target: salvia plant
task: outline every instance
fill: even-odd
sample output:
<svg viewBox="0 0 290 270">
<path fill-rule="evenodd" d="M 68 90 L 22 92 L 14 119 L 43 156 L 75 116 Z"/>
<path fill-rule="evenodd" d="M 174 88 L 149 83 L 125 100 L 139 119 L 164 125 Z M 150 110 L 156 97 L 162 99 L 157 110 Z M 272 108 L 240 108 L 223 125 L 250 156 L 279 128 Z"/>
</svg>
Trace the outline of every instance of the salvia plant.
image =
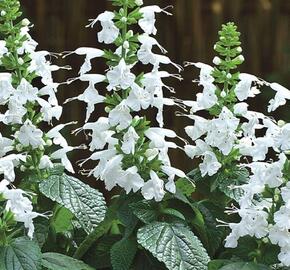
<svg viewBox="0 0 290 270">
<path fill-rule="evenodd" d="M 250 270 L 290 269 L 290 186 L 288 182 L 290 164 L 288 160 L 290 135 L 289 125 L 282 120 L 275 120 L 271 113 L 290 99 L 290 91 L 277 83 L 271 83 L 254 75 L 239 72 L 238 68 L 244 61 L 239 33 L 233 22 L 223 25 L 214 49 L 217 54 L 212 65 L 186 62 L 185 66 L 193 65 L 200 70 L 199 78 L 193 81 L 203 88 L 193 100 L 179 100 L 173 88 L 164 83 L 169 78 L 181 79 L 182 67 L 172 62 L 157 40 L 156 16 L 162 13 L 170 15 L 171 6 L 163 8 L 156 5 L 146 6 L 142 0 L 111 0 L 116 11 L 106 11 L 91 20 L 87 27 L 100 27 L 97 37 L 99 43 L 104 43 L 105 49 L 81 47 L 72 52 L 54 53 L 36 50 L 38 43 L 28 34 L 32 25 L 28 19 L 22 19 L 19 0 L 0 0 L 0 7 L 0 180 L 0 270 L 82 270 L 103 269 L 126 270 L 154 269 L 215 270 Z M 75 122 L 59 123 L 63 109 L 57 98 L 57 91 L 60 85 L 72 84 L 77 80 L 87 84 L 87 88 L 77 96 L 68 98 L 65 103 L 81 101 L 87 104 L 83 122 L 78 129 Z M 52 58 L 74 56 L 85 57 L 77 77 L 62 83 L 54 82 L 52 72 L 71 68 L 52 64 Z M 189 118 L 193 124 L 184 128 L 190 144 L 164 125 L 163 106 L 171 106 L 179 110 L 175 115 Z M 73 176 L 76 167 L 68 160 L 68 153 L 87 148 L 91 153 L 88 158 L 78 161 L 80 178 L 93 177 L 107 188 L 107 201 L 100 192 Z M 171 165 L 170 151 L 184 151 L 188 157 L 199 162 L 197 168 L 187 174 Z M 83 132 L 89 140 L 88 145 L 69 146 L 64 130 L 69 126 L 75 136 Z M 260 111 L 251 110 L 250 100 L 258 98 L 261 103 L 263 92 L 271 93 L 273 97 Z M 107 64 L 107 68 L 101 75 L 92 72 L 94 62 Z M 104 108 L 103 117 L 96 115 L 95 106 Z M 173 74 L 161 69 L 169 65 L 177 72 Z M 147 119 L 149 109 L 155 113 L 155 119 Z"/>
</svg>

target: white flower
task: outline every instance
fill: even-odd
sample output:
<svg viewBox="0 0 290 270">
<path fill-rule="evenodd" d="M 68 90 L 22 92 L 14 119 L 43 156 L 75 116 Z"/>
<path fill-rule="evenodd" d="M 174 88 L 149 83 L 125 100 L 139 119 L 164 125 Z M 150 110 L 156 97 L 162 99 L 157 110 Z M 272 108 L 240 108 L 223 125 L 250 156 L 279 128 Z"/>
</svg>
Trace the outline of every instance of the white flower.
<svg viewBox="0 0 290 270">
<path fill-rule="evenodd" d="M 6 179 L 11 182 L 13 182 L 15 179 L 15 175 L 14 168 L 19 165 L 20 161 L 21 161 L 25 162 L 26 158 L 24 155 L 18 154 L 10 154 L 0 159 L 0 174 L 3 174 L 5 179 Z"/>
<path fill-rule="evenodd" d="M 8 53 L 8 50 L 6 46 L 6 42 L 4 40 L 0 40 L 0 58 L 4 57 L 2 56 Z"/>
<path fill-rule="evenodd" d="M 290 209 L 290 182 L 288 182 L 285 187 L 281 188 L 281 195 L 285 203 L 285 206 Z"/>
<path fill-rule="evenodd" d="M 162 200 L 165 194 L 164 187 L 164 181 L 158 177 L 158 176 L 154 171 L 150 171 L 150 180 L 147 181 L 142 188 L 141 192 L 144 197 L 146 200 L 150 200 L 155 199 L 157 202 Z"/>
<path fill-rule="evenodd" d="M 203 135 L 207 133 L 209 122 L 209 120 L 203 118 L 198 116 L 191 116 L 189 117 L 195 121 L 194 126 L 189 126 L 185 127 L 185 130 L 188 136 L 194 141 L 199 138 Z"/>
<path fill-rule="evenodd" d="M 23 190 L 17 189 L 8 189 L 7 187 L 9 183 L 7 180 L 2 180 L 0 183 L 1 188 L 0 189 L 0 194 L 1 192 L 6 200 L 7 200 L 5 209 L 11 211 L 14 215 L 15 220 L 18 222 L 23 222 L 26 229 L 27 227 L 28 231 L 28 236 L 32 239 L 34 232 L 34 228 L 33 219 L 41 215 L 35 212 L 33 212 L 33 207 L 31 201 L 25 196 L 23 195 L 27 195 Z"/>
<path fill-rule="evenodd" d="M 28 101 L 31 102 L 35 101 L 37 99 L 38 89 L 32 86 L 27 80 L 23 78 L 20 83 L 15 92 L 14 95 L 18 100 L 21 104 L 26 104 Z"/>
<path fill-rule="evenodd" d="M 50 156 L 44 155 L 43 155 L 40 160 L 39 165 L 39 169 L 46 169 L 53 168 L 54 165 L 53 164 L 49 157 Z"/>
<path fill-rule="evenodd" d="M 290 124 L 285 124 L 281 129 L 279 133 L 277 133 L 275 138 L 274 139 L 275 143 L 277 146 L 277 147 L 281 148 L 282 151 L 290 150 Z"/>
<path fill-rule="evenodd" d="M 127 194 L 132 190 L 134 192 L 136 192 L 141 189 L 144 185 L 144 181 L 140 175 L 138 174 L 138 170 L 136 166 L 135 166 L 128 168 L 125 172 L 125 173 L 119 181 L 118 179 L 118 185 L 123 188 L 124 188 Z"/>
<path fill-rule="evenodd" d="M 282 230 L 289 230 L 290 228 L 290 209 L 284 206 L 283 206 L 278 210 L 280 211 L 275 212 L 274 217 L 274 221 L 275 221 L 277 226 Z"/>
<path fill-rule="evenodd" d="M 64 57 L 65 57 L 73 53 L 77 54 L 78 55 L 86 55 L 85 60 L 83 64 L 80 69 L 79 74 L 82 75 L 83 75 L 88 72 L 91 71 L 92 67 L 91 62 L 92 59 L 101 57 L 104 55 L 104 51 L 101 50 L 96 48 L 84 47 L 80 47 L 74 51 L 65 55 Z"/>
<path fill-rule="evenodd" d="M 3 137 L 1 133 L 0 134 L 0 158 L 4 156 L 8 152 L 12 150 L 13 150 L 13 145 L 12 147 L 13 142 L 12 140 L 7 138 Z"/>
<path fill-rule="evenodd" d="M 116 186 L 119 182 L 119 180 L 122 185 L 123 178 L 125 174 L 125 171 L 121 168 L 123 156 L 122 155 L 119 155 L 115 156 L 106 162 L 106 163 L 103 170 L 100 175 L 100 179 L 104 181 L 105 185 L 107 190 L 112 190 L 112 188 Z"/>
<path fill-rule="evenodd" d="M 141 6 L 143 5 L 143 0 L 135 0 L 136 5 Z"/>
<path fill-rule="evenodd" d="M 60 132 L 63 128 L 67 126 L 72 124 L 76 124 L 76 122 L 71 122 L 64 124 L 60 124 L 56 126 L 47 132 L 46 135 L 48 138 L 53 139 L 53 143 L 62 147 L 64 147 L 68 146 L 68 144 L 66 140 Z"/>
<path fill-rule="evenodd" d="M 12 75 L 9 73 L 0 73 L 0 105 L 3 105 L 7 103 L 9 99 L 9 98 L 13 93 L 15 90 L 12 85 Z"/>
<path fill-rule="evenodd" d="M 208 125 L 208 129 L 206 139 L 205 137 L 205 142 L 214 147 L 217 147 L 224 155 L 228 155 L 231 151 L 234 145 L 236 138 L 237 138 L 235 132 L 239 124 L 239 120 L 232 114 L 232 112 L 225 107 L 223 107 L 222 111 L 219 116 L 219 118 L 211 120 Z"/>
<path fill-rule="evenodd" d="M 133 126 L 129 127 L 128 131 L 124 134 L 123 139 L 122 148 L 121 146 L 122 151 L 126 154 L 134 154 L 135 152 L 135 146 L 139 138 L 139 136 L 136 132 Z"/>
<path fill-rule="evenodd" d="M 101 82 L 105 80 L 107 78 L 103 75 L 95 74 L 88 74 L 80 76 L 80 80 L 89 82 L 89 86 L 88 87 L 84 92 L 84 93 L 76 97 L 72 98 L 66 100 L 66 102 L 69 102 L 76 99 L 84 102 L 87 103 L 87 109 L 85 122 L 87 122 L 89 119 L 93 111 L 96 104 L 103 103 L 105 99 L 105 97 L 99 94 L 97 90 L 94 85 Z"/>
<path fill-rule="evenodd" d="M 34 125 L 32 123 L 30 120 L 26 120 L 23 125 L 20 129 L 18 133 L 17 131 L 16 137 L 23 146 L 32 146 L 33 149 L 37 148 L 42 145 L 44 145 L 43 136 L 43 132 Z"/>
<path fill-rule="evenodd" d="M 124 99 L 123 101 L 112 110 L 110 111 L 109 116 L 109 122 L 111 126 L 117 126 L 117 128 L 121 129 L 125 129 L 131 124 L 132 120 L 132 116 L 131 116 L 129 107 L 126 104 Z"/>
<path fill-rule="evenodd" d="M 242 116 L 246 114 L 248 110 L 248 106 L 249 106 L 248 104 L 244 102 L 241 102 L 234 105 L 234 112 L 236 115 L 240 115 Z"/>
<path fill-rule="evenodd" d="M 286 88 L 277 83 L 271 83 L 270 86 L 273 90 L 277 92 L 274 98 L 270 100 L 268 108 L 268 112 L 271 112 L 276 110 L 277 108 L 286 104 L 286 100 L 289 100 L 290 98 L 290 91 Z"/>
<path fill-rule="evenodd" d="M 99 150 L 99 149 L 103 149 L 107 143 L 112 143 L 110 144 L 115 145 L 117 143 L 117 139 L 111 137 L 116 133 L 114 131 L 110 130 L 109 131 L 110 127 L 108 118 L 102 117 L 100 117 L 96 122 L 92 123 L 86 123 L 83 128 L 85 130 L 92 130 L 91 138 L 92 138 L 90 145 L 90 151 Z"/>
<path fill-rule="evenodd" d="M 9 99 L 8 108 L 8 112 L 7 110 L 5 114 L 4 121 L 2 121 L 6 124 L 22 124 L 22 120 L 23 116 L 27 113 L 27 110 L 19 100 L 15 97 L 11 96 Z"/>
<path fill-rule="evenodd" d="M 99 21 L 101 24 L 103 29 L 98 34 L 98 41 L 102 43 L 103 42 L 106 44 L 110 44 L 114 42 L 118 36 L 120 31 L 115 25 L 113 21 L 115 15 L 113 12 L 105 11 L 105 12 L 101 14 L 88 25 L 89 26 L 93 27 L 95 24 L 95 23 Z"/>
<path fill-rule="evenodd" d="M 290 245 L 286 246 L 281 248 L 281 252 L 278 254 L 278 258 L 284 266 L 289 267 L 290 265 Z"/>
<path fill-rule="evenodd" d="M 251 89 L 253 81 L 258 81 L 258 78 L 253 75 L 244 73 L 241 73 L 239 76 L 240 81 L 239 82 L 236 86 L 235 90 L 234 90 L 238 99 L 238 100 L 242 101 L 248 98 L 250 94 Z"/>
<path fill-rule="evenodd" d="M 202 140 L 199 139 L 195 141 L 196 145 L 194 146 L 190 145 L 186 145 L 184 151 L 185 149 L 185 153 L 192 159 L 195 157 L 201 156 L 205 154 L 207 152 L 211 152 L 212 150 L 210 146 Z"/>
<path fill-rule="evenodd" d="M 277 226 L 277 224 L 269 228 L 269 234 L 268 236 L 272 244 L 277 244 L 281 247 L 283 247 L 290 246 L 290 232 L 286 229 L 281 229 L 281 228 Z"/>
<path fill-rule="evenodd" d="M 36 51 L 38 52 L 34 52 L 30 53 L 31 61 L 29 69 L 28 69 L 31 73 L 34 72 L 38 75 L 47 80 L 52 81 L 52 77 L 51 73 L 53 68 L 54 67 L 50 66 L 50 62 L 46 60 L 46 56 L 49 56 L 50 54 L 49 52 L 45 51 Z"/>
<path fill-rule="evenodd" d="M 139 40 L 141 44 L 140 48 L 137 53 L 137 56 L 140 61 L 145 65 L 150 63 L 154 65 L 157 59 L 156 55 L 152 52 L 152 49 L 154 45 L 158 46 L 164 54 L 167 51 L 159 44 L 157 40 L 152 37 L 148 36 L 147 34 L 143 34 L 138 37 L 138 41 Z"/>
<path fill-rule="evenodd" d="M 126 64 L 124 59 L 121 59 L 121 60 L 118 65 L 107 72 L 107 78 L 109 83 L 108 90 L 111 90 L 117 87 L 119 87 L 124 90 L 132 86 L 135 80 L 135 75 L 130 71 L 131 66 Z"/>
<path fill-rule="evenodd" d="M 66 147 L 60 149 L 54 152 L 50 155 L 50 158 L 53 160 L 61 160 L 62 165 L 64 166 L 66 170 L 72 173 L 74 173 L 74 170 L 72 165 L 67 156 L 67 153 L 76 149 L 84 149 L 83 146 L 77 147 L 66 146 Z"/>
<path fill-rule="evenodd" d="M 167 175 L 169 176 L 168 181 L 165 185 L 166 190 L 167 190 L 172 193 L 176 193 L 176 187 L 174 181 L 175 176 L 177 176 L 181 178 L 187 178 L 186 174 L 182 171 L 176 168 L 169 166 L 162 166 L 161 168 L 163 172 Z"/>
<path fill-rule="evenodd" d="M 153 149 L 154 148 L 160 149 L 177 148 L 177 146 L 175 143 L 166 141 L 165 138 L 165 137 L 172 138 L 176 138 L 177 136 L 175 132 L 171 130 L 162 128 L 150 128 L 146 131 L 145 132 L 145 136 L 151 140 L 149 147 Z"/>
<path fill-rule="evenodd" d="M 214 153 L 209 151 L 208 151 L 206 152 L 205 152 L 203 161 L 199 166 L 202 176 L 203 177 L 207 174 L 210 176 L 214 175 L 222 166 L 218 161 Z"/>
<path fill-rule="evenodd" d="M 37 101 L 41 107 L 41 112 L 43 117 L 43 121 L 50 122 L 51 122 L 53 118 L 56 118 L 58 120 L 60 119 L 62 112 L 63 109 L 62 106 L 58 105 L 57 106 L 53 106 L 48 102 L 45 100 L 41 98 L 38 98 Z"/>
<path fill-rule="evenodd" d="M 131 109 L 135 111 L 140 111 L 141 109 L 145 109 L 144 110 L 148 108 L 152 102 L 152 95 L 144 89 L 140 87 L 136 84 L 133 84 L 132 88 L 127 99 L 126 98 L 126 103 Z"/>
<path fill-rule="evenodd" d="M 141 19 L 140 19 L 138 23 L 144 32 L 150 35 L 152 34 L 156 36 L 157 30 L 155 26 L 156 19 L 155 18 L 155 13 L 159 13 L 163 12 L 169 15 L 172 15 L 159 7 L 155 5 L 151 6 L 142 7 L 139 12 L 143 15 Z"/>
</svg>

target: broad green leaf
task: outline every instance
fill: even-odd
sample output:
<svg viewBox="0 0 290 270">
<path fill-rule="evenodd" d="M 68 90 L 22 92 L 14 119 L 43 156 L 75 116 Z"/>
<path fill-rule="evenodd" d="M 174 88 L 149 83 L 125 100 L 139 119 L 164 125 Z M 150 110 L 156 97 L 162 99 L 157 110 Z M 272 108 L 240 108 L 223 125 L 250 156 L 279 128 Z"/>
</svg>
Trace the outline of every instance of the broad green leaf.
<svg viewBox="0 0 290 270">
<path fill-rule="evenodd" d="M 187 228 L 180 224 L 172 224 L 161 222 L 154 222 L 156 223 L 149 224 L 139 229 L 137 235 L 138 243 L 150 252 L 160 261 L 164 263 L 169 270 L 177 270 L 181 269 L 186 270 L 206 270 L 209 259 L 206 251 L 197 237 Z"/>
<path fill-rule="evenodd" d="M 104 198 L 102 194 L 98 191 L 83 183 L 79 180 L 73 177 L 63 174 L 61 175 L 52 175 L 48 178 L 42 181 L 39 186 L 40 190 L 44 195 L 52 200 L 57 202 L 65 207 L 71 211 L 79 221 L 84 230 L 89 234 L 93 229 L 97 227 L 100 222 L 104 219 L 106 211 L 106 206 Z"/>
<path fill-rule="evenodd" d="M 113 269 L 114 270 L 130 270 L 130 266 L 131 266 L 137 251 L 137 244 L 135 239 L 131 238 L 126 238 L 117 242 L 112 246 L 111 251 L 111 261 Z"/>
<path fill-rule="evenodd" d="M 72 258 L 64 255 L 63 254 L 53 253 L 44 253 L 42 257 L 42 266 L 50 270 L 94 270 L 94 269 L 81 261 Z"/>
<path fill-rule="evenodd" d="M 39 246 L 34 242 L 24 237 L 17 238 L 8 246 L 0 247 L 0 270 L 41 270 L 41 252 Z"/>
<path fill-rule="evenodd" d="M 72 219 L 74 216 L 68 209 L 64 207 L 58 206 L 55 211 L 53 218 L 51 222 L 52 225 L 55 230 L 56 233 L 60 233 L 65 232 L 72 229 L 73 228 L 72 223 Z"/>
<path fill-rule="evenodd" d="M 235 262 L 222 267 L 218 270 L 270 270 L 270 268 L 268 266 L 260 264 L 258 264 L 250 262 Z"/>
<path fill-rule="evenodd" d="M 48 236 L 49 228 L 49 222 L 47 219 L 43 219 L 43 217 L 40 221 L 40 219 L 35 222 L 34 223 L 35 229 L 34 236 L 33 240 L 37 243 L 38 243 L 39 247 L 43 248 L 42 247 L 46 241 L 46 240 Z"/>
<path fill-rule="evenodd" d="M 208 270 L 218 270 L 222 267 L 231 263 L 231 261 L 229 260 L 225 260 L 219 259 L 221 260 L 213 260 L 209 262 L 208 266 Z"/>
<path fill-rule="evenodd" d="M 138 218 L 144 223 L 150 223 L 157 220 L 159 214 L 158 211 L 158 205 L 157 203 L 152 201 L 143 200 L 138 202 L 130 204 L 130 207 L 133 211 L 134 215 Z"/>
</svg>

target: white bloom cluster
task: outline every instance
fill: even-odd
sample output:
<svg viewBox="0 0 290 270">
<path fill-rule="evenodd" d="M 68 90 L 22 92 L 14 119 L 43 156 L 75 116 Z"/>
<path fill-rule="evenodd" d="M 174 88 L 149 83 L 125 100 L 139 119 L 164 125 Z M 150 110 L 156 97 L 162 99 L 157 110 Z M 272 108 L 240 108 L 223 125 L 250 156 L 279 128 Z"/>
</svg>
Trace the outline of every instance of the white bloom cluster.
<svg viewBox="0 0 290 270">
<path fill-rule="evenodd" d="M 159 48 L 164 54 L 165 50 L 151 34 L 155 35 L 157 31 L 155 24 L 155 14 L 163 12 L 170 14 L 156 5 L 143 7 L 134 15 L 138 16 L 138 24 L 145 33 L 136 35 L 130 30 L 120 27 L 120 23 L 126 23 L 130 14 L 125 14 L 119 21 L 114 12 L 106 11 L 101 14 L 88 25 L 92 27 L 99 21 L 103 29 L 98 34 L 98 41 L 107 44 L 116 43 L 122 40 L 122 44 L 108 57 L 104 51 L 98 49 L 84 47 L 77 49 L 73 53 L 85 56 L 85 61 L 79 72 L 79 79 L 89 83 L 88 88 L 80 96 L 66 100 L 71 101 L 76 99 L 87 103 L 86 124 L 79 130 L 89 130 L 91 138 L 90 151 L 95 152 L 88 159 L 81 163 L 81 167 L 88 160 L 98 161 L 98 165 L 88 174 L 104 181 L 106 188 L 110 190 L 117 185 L 123 188 L 127 193 L 141 191 L 145 199 L 161 201 L 165 194 L 165 190 L 175 192 L 174 176 L 186 177 L 183 172 L 171 166 L 168 154 L 169 149 L 178 147 L 175 143 L 166 141 L 167 138 L 172 139 L 179 137 L 173 131 L 163 128 L 163 109 L 164 105 L 174 106 L 174 100 L 164 97 L 163 88 L 173 92 L 172 88 L 163 83 L 164 78 L 172 77 L 180 79 L 179 75 L 169 73 L 165 71 L 160 71 L 160 64 L 173 64 L 179 71 L 181 67 L 174 63 L 166 55 L 153 53 L 153 47 Z M 97 74 L 87 74 L 92 68 L 90 61 L 94 58 L 101 57 L 108 59 L 113 55 L 116 63 L 110 66 L 105 75 Z M 156 119 L 161 127 L 150 127 L 144 117 L 135 116 L 139 112 L 150 107 L 154 107 L 158 110 Z M 105 103 L 107 107 L 108 117 L 101 117 L 95 122 L 87 123 L 94 110 L 94 106 L 100 103 Z M 139 62 L 145 65 L 152 64 L 152 71 L 141 76 L 136 76 L 132 70 Z M 110 95 L 111 103 L 105 94 L 100 94 L 94 85 L 104 82 L 108 83 L 107 89 Z M 137 57 L 134 61 L 128 60 L 132 55 L 132 44 L 137 47 L 136 51 Z M 136 1 L 136 8 L 143 5 L 143 1 Z"/>
<path fill-rule="evenodd" d="M 33 219 L 39 216 L 44 216 L 33 211 L 33 207 L 31 202 L 29 199 L 29 195 L 20 189 L 8 188 L 10 181 L 3 179 L 5 180 L 0 181 L 0 194 L 5 200 L 5 210 L 13 213 L 14 220 L 18 222 L 24 223 L 24 227 L 28 229 L 28 235 L 31 239 L 34 233 L 34 229 Z"/>
<path fill-rule="evenodd" d="M 56 95 L 59 84 L 52 81 L 52 72 L 62 68 L 51 64 L 47 58 L 52 56 L 48 51 L 36 51 L 37 42 L 33 40 L 29 33 L 30 24 L 26 18 L 22 22 L 22 27 L 20 31 L 20 36 L 23 41 L 16 52 L 18 61 L 17 71 L 9 73 L 0 73 L 0 104 L 1 108 L 0 119 L 0 123 L 7 126 L 13 127 L 11 138 L 4 138 L 0 132 L 0 172 L 8 181 L 14 181 L 15 177 L 14 168 L 21 166 L 22 170 L 29 168 L 34 169 L 45 169 L 53 167 L 52 160 L 56 159 L 64 160 L 64 156 L 59 156 L 56 152 L 49 156 L 45 155 L 45 148 L 51 145 L 51 141 L 67 150 L 63 154 L 73 149 L 67 149 L 67 144 L 65 140 L 59 132 L 65 125 L 60 125 L 52 129 L 46 134 L 37 126 L 42 121 L 51 124 L 53 119 L 60 119 L 62 112 L 62 106 L 59 105 Z M 0 64 L 2 61 L 3 57 L 9 58 L 12 53 L 6 45 L 5 40 L 0 40 Z M 39 89 L 33 86 L 31 82 L 35 77 L 40 77 L 43 86 Z M 66 157 L 64 164 L 69 171 L 73 172 L 72 166 Z M 38 150 L 37 163 L 35 157 L 30 156 L 32 152 L 36 153 Z"/>
<path fill-rule="evenodd" d="M 196 67 L 200 68 L 200 76 L 198 82 L 203 88 L 203 92 L 197 95 L 197 101 L 184 101 L 185 105 L 191 107 L 190 114 L 186 116 L 194 121 L 194 125 L 186 127 L 185 131 L 195 143 L 195 145 L 185 145 L 185 151 L 190 158 L 202 157 L 203 161 L 199 166 L 202 176 L 216 174 L 223 166 L 223 161 L 233 152 L 237 153 L 234 161 L 242 167 L 248 168 L 251 173 L 248 183 L 235 187 L 243 190 L 243 195 L 238 200 L 239 208 L 234 207 L 226 212 L 230 214 L 238 214 L 241 218 L 240 222 L 227 224 L 231 230 L 231 234 L 227 237 L 225 246 L 231 248 L 237 247 L 239 238 L 249 236 L 259 239 L 267 238 L 269 242 L 280 247 L 281 251 L 278 258 L 283 265 L 290 266 L 290 194 L 288 163 L 286 155 L 290 149 L 290 125 L 280 121 L 276 122 L 273 118 L 258 112 L 248 110 L 249 105 L 245 102 L 249 97 L 254 97 L 260 93 L 259 88 L 264 85 L 269 87 L 276 92 L 268 107 L 268 113 L 285 104 L 290 95 L 290 91 L 277 83 L 269 83 L 262 80 L 253 75 L 243 73 L 239 75 L 237 82 L 233 88 L 224 90 L 220 88 L 213 75 L 215 69 L 207 64 L 195 63 Z M 209 120 L 194 114 L 204 109 L 209 112 L 214 108 L 220 108 L 219 115 L 213 117 Z M 228 106 L 221 105 L 227 96 L 232 95 L 233 91 L 237 102 Z M 280 157 L 276 162 L 266 158 L 270 150 Z M 239 163 L 245 156 L 249 163 L 245 164 Z M 215 64 L 220 65 L 222 60 L 214 59 Z M 226 78 L 231 78 L 232 74 L 228 74 Z"/>
</svg>

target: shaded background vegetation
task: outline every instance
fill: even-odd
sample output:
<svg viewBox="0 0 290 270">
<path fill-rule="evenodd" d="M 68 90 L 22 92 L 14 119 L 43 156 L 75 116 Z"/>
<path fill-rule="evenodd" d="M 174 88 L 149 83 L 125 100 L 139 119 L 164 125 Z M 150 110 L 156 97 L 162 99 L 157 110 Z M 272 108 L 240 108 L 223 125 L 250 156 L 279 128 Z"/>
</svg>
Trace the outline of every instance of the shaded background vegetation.
<svg viewBox="0 0 290 270">
<path fill-rule="evenodd" d="M 170 5 L 175 6 L 172 11 L 174 16 L 158 15 L 158 38 L 161 44 L 167 49 L 172 60 L 180 64 L 186 61 L 202 61 L 206 63 L 211 63 L 214 56 L 213 46 L 217 38 L 217 32 L 220 28 L 222 23 L 232 21 L 237 24 L 241 33 L 242 45 L 246 62 L 241 66 L 241 71 L 252 73 L 269 80 L 275 80 L 290 88 L 290 5 L 290 0 L 154 0 L 143 0 L 147 4 L 157 4 L 163 7 Z M 21 0 L 25 14 L 35 25 L 32 35 L 39 43 L 39 48 L 50 51 L 60 52 L 66 50 L 73 50 L 81 46 L 96 46 L 102 48 L 96 41 L 96 30 L 85 28 L 88 18 L 94 18 L 106 9 L 110 9 L 110 2 L 106 0 Z M 181 83 L 174 81 L 167 82 L 176 88 L 176 97 L 186 99 L 194 99 L 195 95 L 200 89 L 191 82 L 199 74 L 192 68 L 187 68 L 183 73 L 184 81 Z M 85 105 L 80 102 L 74 102 L 65 107 L 63 121 L 77 120 L 82 124 L 85 116 Z M 166 126 L 173 129 L 183 137 L 183 127 L 190 122 L 186 119 L 174 116 L 174 112 L 179 108 L 166 108 L 165 119 Z M 59 64 L 68 64 L 74 67 L 75 71 L 60 71 L 55 75 L 58 82 L 77 75 L 78 68 L 82 63 L 83 57 L 73 56 L 64 60 L 55 60 Z M 66 98 L 82 93 L 87 85 L 79 83 L 74 83 L 68 86 L 60 88 L 59 95 L 62 101 Z M 172 152 L 173 162 L 175 166 L 188 171 L 195 166 L 182 152 L 177 150 Z M 264 99 L 269 99 L 271 90 L 265 89 L 262 97 L 258 98 L 252 105 L 257 108 L 263 108 Z M 101 74 L 105 68 L 105 63 L 99 60 L 94 62 L 94 71 Z M 287 106 L 277 112 L 278 116 L 286 120 L 290 120 Z M 71 144 L 79 144 L 83 138 L 79 136 L 71 139 Z M 103 107 L 99 106 L 96 111 L 94 116 L 96 120 L 102 113 Z M 83 153 L 76 156 L 75 160 L 90 153 Z M 105 90 L 99 89 L 101 93 Z"/>
</svg>

